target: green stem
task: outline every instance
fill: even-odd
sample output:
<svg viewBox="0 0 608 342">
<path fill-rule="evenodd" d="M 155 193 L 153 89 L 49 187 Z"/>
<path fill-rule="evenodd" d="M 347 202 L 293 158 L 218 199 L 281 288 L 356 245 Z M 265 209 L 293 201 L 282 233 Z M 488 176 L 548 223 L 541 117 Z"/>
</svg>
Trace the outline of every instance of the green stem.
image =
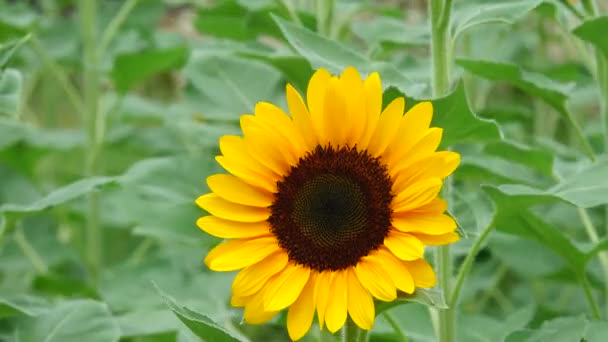
<svg viewBox="0 0 608 342">
<path fill-rule="evenodd" d="M 597 7 L 597 6 L 594 0 L 582 0 L 583 7 L 584 7 L 589 14 L 589 15 L 594 16 L 596 16 L 598 12 Z"/>
<path fill-rule="evenodd" d="M 293 3 L 289 0 L 281 0 L 284 6 L 287 10 L 289 15 L 295 23 L 296 23 L 301 26 L 304 24 L 302 22 L 298 15 Z"/>
<path fill-rule="evenodd" d="M 597 303 L 593 296 L 591 286 L 585 274 L 584 273 L 580 275 L 580 283 L 582 284 L 585 296 L 587 300 L 592 311 L 593 317 L 594 319 L 599 320 L 600 320 L 600 311 Z"/>
<path fill-rule="evenodd" d="M 347 320 L 343 328 L 342 329 L 342 342 L 360 342 L 359 338 L 361 330 L 358 327 L 350 318 L 347 318 Z"/>
<path fill-rule="evenodd" d="M 431 20 L 431 53 L 433 70 L 432 79 L 432 92 L 434 99 L 448 94 L 450 85 L 450 58 L 451 54 L 450 47 L 451 38 L 450 37 L 452 0 L 431 0 L 429 3 L 429 12 Z M 452 262 L 450 245 L 439 247 L 436 252 L 438 280 L 439 285 L 442 289 L 446 298 L 448 298 L 451 291 L 452 269 Z M 440 342 L 451 342 L 455 340 L 455 308 L 449 307 L 438 312 L 438 336 Z M 446 192 L 449 194 L 450 181 L 448 179 Z"/>
<path fill-rule="evenodd" d="M 473 244 L 461 266 L 458 273 L 455 284 L 451 293 L 451 295 L 448 299 L 448 307 L 454 307 L 457 305 L 460 293 L 465 280 L 476 256 L 479 251 L 489 236 L 494 227 L 493 219 L 482 231 Z"/>
<path fill-rule="evenodd" d="M 30 244 L 23 232 L 22 227 L 18 226 L 14 233 L 14 240 L 23 253 L 28 259 L 34 267 L 37 273 L 44 274 L 48 272 L 48 267 L 41 256 L 37 252 L 34 247 Z"/>
<path fill-rule="evenodd" d="M 126 0 L 123 4 L 116 15 L 112 19 L 103 33 L 99 50 L 101 52 L 105 52 L 107 48 L 123 23 L 127 18 L 130 13 L 135 7 L 139 0 Z"/>
<path fill-rule="evenodd" d="M 334 0 L 317 0 L 315 3 L 316 9 L 317 29 L 318 33 L 324 36 L 330 36 L 331 30 L 334 7 Z"/>
<path fill-rule="evenodd" d="M 383 313 L 384 317 L 386 320 L 391 326 L 397 335 L 398 336 L 398 340 L 404 342 L 408 342 L 408 338 L 407 336 L 398 324 L 394 317 L 390 314 L 391 313 L 387 311 Z"/>
<path fill-rule="evenodd" d="M 583 148 L 588 158 L 592 161 L 596 161 L 595 153 L 589 142 L 586 138 L 580 126 L 572 114 L 569 110 L 565 109 L 562 114 L 566 117 L 567 121 L 572 127 L 576 136 Z"/>
<path fill-rule="evenodd" d="M 573 4 L 568 1 L 570 0 L 561 0 L 562 5 L 563 5 L 574 15 L 579 19 L 582 20 L 584 20 L 585 15 L 576 8 Z"/>
<path fill-rule="evenodd" d="M 88 143 L 85 168 L 86 176 L 94 176 L 97 172 L 97 159 L 102 139 L 98 133 L 99 117 L 98 105 L 99 93 L 99 83 L 97 39 L 97 2 L 93 0 L 80 0 L 79 4 L 82 38 L 84 49 L 84 68 L 83 85 Z M 98 198 L 96 192 L 92 192 L 87 196 L 88 210 L 86 229 L 86 258 L 91 270 L 94 279 L 96 279 L 101 268 L 103 257 L 102 253 L 103 235 L 99 223 L 99 209 Z"/>
</svg>

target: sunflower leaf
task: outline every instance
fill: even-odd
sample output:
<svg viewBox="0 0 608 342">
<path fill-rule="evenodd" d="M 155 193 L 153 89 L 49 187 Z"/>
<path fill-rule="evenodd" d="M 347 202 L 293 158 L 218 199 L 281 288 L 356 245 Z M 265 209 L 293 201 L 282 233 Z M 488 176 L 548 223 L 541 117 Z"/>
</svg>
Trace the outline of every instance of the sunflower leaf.
<svg viewBox="0 0 608 342">
<path fill-rule="evenodd" d="M 84 340 L 92 342 L 109 342 L 118 341 L 120 336 L 120 330 L 118 324 L 112 317 L 107 305 L 103 303 L 91 300 L 76 300 L 63 302 L 51 309 L 33 317 L 28 317 L 20 320 L 14 336 L 19 336 L 19 342 L 36 342 L 40 341 L 55 342 L 79 342 Z"/>
<path fill-rule="evenodd" d="M 35 316 L 44 312 L 48 307 L 48 303 L 43 299 L 27 295 L 19 295 L 17 296 L 4 296 L 0 297 L 0 319 L 17 315 Z"/>
<path fill-rule="evenodd" d="M 461 82 L 453 92 L 445 97 L 433 101 L 434 108 L 432 126 L 442 127 L 444 130 L 441 146 L 445 147 L 451 146 L 457 143 L 476 141 L 498 140 L 501 136 L 500 130 L 494 121 L 480 118 L 472 111 L 469 105 L 465 91 L 464 84 Z"/>
<path fill-rule="evenodd" d="M 380 315 L 381 313 L 394 307 L 400 305 L 414 302 L 441 309 L 446 309 L 448 306 L 443 295 L 443 291 L 439 288 L 435 287 L 430 289 L 422 288 L 417 288 L 413 294 L 400 293 L 396 300 L 389 302 L 376 302 L 376 315 Z"/>
<path fill-rule="evenodd" d="M 608 28 L 608 16 L 603 16 L 584 21 L 581 25 L 575 28 L 572 32 L 581 39 L 586 41 L 592 44 L 608 59 L 608 41 L 606 38 L 606 28 Z"/>
<path fill-rule="evenodd" d="M 21 90 L 23 86 L 23 78 L 21 72 L 15 69 L 0 70 L 0 115 L 17 116 L 19 113 L 19 107 L 21 99 Z"/>
<path fill-rule="evenodd" d="M 184 306 L 179 305 L 174 299 L 165 293 L 154 283 L 153 285 L 166 304 L 181 321 L 196 335 L 207 341 L 215 341 L 222 342 L 226 341 L 233 342 L 243 342 L 248 340 L 243 337 L 238 336 L 234 333 L 229 331 L 218 323 L 206 315 L 192 310 Z"/>
<path fill-rule="evenodd" d="M 366 73 L 377 71 L 381 74 L 384 87 L 392 86 L 396 87 L 409 96 L 419 96 L 425 88 L 423 84 L 418 84 L 410 80 L 390 63 L 372 61 L 350 48 L 336 41 L 322 36 L 303 27 L 295 25 L 287 21 L 276 16 L 273 16 L 285 38 L 296 51 L 310 62 L 314 69 L 322 67 L 326 68 L 333 73 L 339 73 L 349 66 L 352 66 L 361 72 Z"/>
</svg>

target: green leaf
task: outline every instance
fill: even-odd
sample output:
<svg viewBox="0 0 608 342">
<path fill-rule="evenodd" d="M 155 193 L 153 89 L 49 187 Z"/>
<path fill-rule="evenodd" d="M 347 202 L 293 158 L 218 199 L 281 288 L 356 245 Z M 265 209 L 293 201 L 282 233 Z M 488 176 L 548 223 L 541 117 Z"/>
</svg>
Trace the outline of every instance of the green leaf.
<svg viewBox="0 0 608 342">
<path fill-rule="evenodd" d="M 380 16 L 368 21 L 357 21 L 352 24 L 352 29 L 354 33 L 365 41 L 370 47 L 384 42 L 409 46 L 419 46 L 428 45 L 430 38 L 430 30 L 428 25 L 408 25 L 403 20 Z"/>
<path fill-rule="evenodd" d="M 500 139 L 501 135 L 498 127 L 494 121 L 480 118 L 472 111 L 468 102 L 463 83 L 461 82 L 453 92 L 447 96 L 433 101 L 434 106 L 432 126 L 442 127 L 444 130 L 441 146 L 445 147 L 464 142 L 495 140 Z"/>
<path fill-rule="evenodd" d="M 111 315 L 106 305 L 102 303 L 90 300 L 78 300 L 76 301 L 68 301 L 62 302 L 52 309 L 35 317 L 31 317 L 20 320 L 17 329 L 15 336 L 17 336 L 16 342 L 79 342 L 83 341 L 92 342 L 109 342 L 118 341 L 120 336 L 120 330 L 118 325 Z"/>
<path fill-rule="evenodd" d="M 463 5 L 456 7 L 453 12 L 454 40 L 463 33 L 472 28 L 485 24 L 497 23 L 506 24 L 512 24 L 517 20 L 524 16 L 538 6 L 543 0 L 520 0 L 518 1 L 497 1 L 480 3 L 472 1 L 462 3 Z"/>
<path fill-rule="evenodd" d="M 29 204 L 17 205 L 19 204 L 5 204 L 0 207 L 0 213 L 9 213 L 14 214 L 38 212 L 49 208 L 75 199 L 88 193 L 99 189 L 104 186 L 108 185 L 116 181 L 114 177 L 100 177 L 94 177 L 82 179 L 60 188 L 54 190 L 45 196 Z"/>
<path fill-rule="evenodd" d="M 170 297 L 155 285 L 157 290 L 167 305 L 180 320 L 196 335 L 205 340 L 222 342 L 226 341 L 233 342 L 242 342 L 247 340 L 234 334 L 204 314 L 193 311 L 176 303 L 174 299 Z"/>
<path fill-rule="evenodd" d="M 448 308 L 447 304 L 443 295 L 443 291 L 436 287 L 428 289 L 422 288 L 417 288 L 413 294 L 408 294 L 400 293 L 397 299 L 391 302 L 378 302 L 376 305 L 376 315 L 380 315 L 384 311 L 388 310 L 399 305 L 409 303 L 419 303 L 424 305 L 441 309 Z"/>
<path fill-rule="evenodd" d="M 608 173 L 608 159 L 603 159 L 594 163 L 567 177 L 555 185 L 546 190 L 544 190 L 522 185 L 501 185 L 496 189 L 503 194 L 514 198 L 518 198 L 518 201 L 524 201 L 529 204 L 534 204 L 546 202 L 554 200 L 561 200 L 582 208 L 589 208 L 604 204 L 608 204 L 608 196 L 606 196 L 608 189 L 608 178 L 605 177 Z"/>
<path fill-rule="evenodd" d="M 458 58 L 456 63 L 471 73 L 483 78 L 494 81 L 502 81 L 510 83 L 533 96 L 538 96 L 555 109 L 560 114 L 565 115 L 567 111 L 566 107 L 566 103 L 569 94 L 573 88 L 573 84 L 565 84 L 557 82 L 540 73 L 536 73 L 523 70 L 517 65 L 504 62 L 498 62 Z"/>
<path fill-rule="evenodd" d="M 486 143 L 484 147 L 484 152 L 488 154 L 494 155 L 513 162 L 525 165 L 530 168 L 541 173 L 546 176 L 551 177 L 553 176 L 553 169 L 554 155 L 547 150 L 528 146 L 512 141 L 504 140 Z"/>
<path fill-rule="evenodd" d="M 602 16 L 586 20 L 572 31 L 575 35 L 584 40 L 592 44 L 608 59 L 608 41 L 606 38 L 606 32 L 608 28 L 608 16 Z"/>
<path fill-rule="evenodd" d="M 121 339 L 132 337 L 155 335 L 173 331 L 177 331 L 180 324 L 175 315 L 169 310 L 163 309 L 165 310 L 154 310 L 129 312 L 116 318 L 121 332 Z"/>
<path fill-rule="evenodd" d="M 185 63 L 188 57 L 188 50 L 183 47 L 176 47 L 167 49 L 146 51 L 119 55 L 116 57 L 112 71 L 112 78 L 119 91 L 124 93 L 134 86 L 154 75 L 164 72 L 181 68 Z"/>
<path fill-rule="evenodd" d="M 49 306 L 48 302 L 44 299 L 27 295 L 18 295 L 14 296 L 0 296 L 0 319 L 17 315 L 22 315 L 35 316 L 46 311 Z"/>
<path fill-rule="evenodd" d="M 17 39 L 15 39 L 5 43 L 0 44 L 0 70 L 6 67 L 6 66 L 16 51 L 24 44 L 29 40 L 31 35 L 29 34 Z"/>
<path fill-rule="evenodd" d="M 242 56 L 260 60 L 278 69 L 289 82 L 297 89 L 304 91 L 306 90 L 310 78 L 314 72 L 309 62 L 304 58 L 298 55 L 276 55 L 258 52 L 246 51 L 247 52 L 238 53 Z"/>
<path fill-rule="evenodd" d="M 343 45 L 336 41 L 322 36 L 305 28 L 286 21 L 278 17 L 274 16 L 274 20 L 279 26 L 285 38 L 296 51 L 310 62 L 314 69 L 323 67 L 336 74 L 340 72 L 349 66 L 355 67 L 359 72 L 366 73 L 370 73 L 376 71 L 380 73 L 385 88 L 389 86 L 395 86 L 404 93 L 409 96 L 417 97 L 421 94 L 425 87 L 410 80 L 390 63 L 377 62 L 373 62 L 357 52 L 348 47 Z"/>
<path fill-rule="evenodd" d="M 21 98 L 21 91 L 23 84 L 23 79 L 20 71 L 13 69 L 0 70 L 0 115 L 16 116 L 19 114 L 19 110 Z"/>
<path fill-rule="evenodd" d="M 602 342 L 608 339 L 608 323 L 601 321 L 589 321 L 583 315 L 575 317 L 559 317 L 545 322 L 536 330 L 521 330 L 511 334 L 504 341 L 509 342 L 526 341 L 531 342 L 543 342 L 547 341 L 558 342 L 583 341 L 588 342 Z"/>
<path fill-rule="evenodd" d="M 252 112 L 257 101 L 273 101 L 278 93 L 281 76 L 275 69 L 261 62 L 236 57 L 222 56 L 223 57 L 205 55 L 201 53 L 193 55 L 190 61 L 184 70 L 184 74 L 197 91 L 193 95 L 193 101 L 200 105 L 201 115 L 205 118 L 229 120 L 237 120 L 240 115 Z"/>
</svg>

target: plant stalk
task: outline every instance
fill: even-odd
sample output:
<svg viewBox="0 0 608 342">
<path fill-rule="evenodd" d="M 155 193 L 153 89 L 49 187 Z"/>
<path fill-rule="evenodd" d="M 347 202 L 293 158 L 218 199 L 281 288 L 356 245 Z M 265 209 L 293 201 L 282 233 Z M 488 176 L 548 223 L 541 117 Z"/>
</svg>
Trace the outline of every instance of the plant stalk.
<svg viewBox="0 0 608 342">
<path fill-rule="evenodd" d="M 451 53 L 450 49 L 451 43 L 450 33 L 451 23 L 451 14 L 452 0 L 430 0 L 429 5 L 429 12 L 431 20 L 431 42 L 432 72 L 432 94 L 435 99 L 448 94 L 450 85 L 450 59 Z M 451 291 L 452 269 L 452 261 L 450 245 L 439 247 L 436 252 L 436 263 L 438 278 L 438 283 L 444 292 L 445 297 L 449 299 Z M 453 342 L 455 339 L 455 309 L 452 307 L 438 311 L 438 340 L 441 342 Z M 445 192 L 449 194 L 451 185 L 449 178 L 446 183 L 446 188 Z"/>
<path fill-rule="evenodd" d="M 97 45 L 97 0 L 79 0 L 80 26 L 84 51 L 83 62 L 84 71 L 83 80 L 84 104 L 86 115 L 86 129 L 88 141 L 85 160 L 85 171 L 87 176 L 94 176 L 97 172 L 97 159 L 101 143 L 101 139 L 98 128 L 100 118 L 98 109 L 99 91 L 99 74 L 98 70 L 99 60 Z M 85 250 L 85 256 L 93 277 L 96 281 L 102 265 L 103 255 L 103 236 L 99 222 L 99 209 L 98 196 L 94 191 L 87 196 L 87 211 Z"/>
</svg>

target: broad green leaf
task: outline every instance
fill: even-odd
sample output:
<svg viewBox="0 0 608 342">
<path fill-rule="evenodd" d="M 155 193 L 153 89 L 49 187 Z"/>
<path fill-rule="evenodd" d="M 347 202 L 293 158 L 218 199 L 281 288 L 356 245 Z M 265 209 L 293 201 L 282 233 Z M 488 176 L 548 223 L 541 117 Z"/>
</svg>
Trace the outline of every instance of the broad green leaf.
<svg viewBox="0 0 608 342">
<path fill-rule="evenodd" d="M 309 62 L 301 56 L 295 55 L 288 55 L 276 54 L 278 55 L 263 53 L 255 53 L 250 51 L 240 53 L 240 55 L 251 58 L 260 60 L 271 65 L 280 71 L 287 80 L 290 83 L 297 89 L 304 91 L 306 90 L 310 78 L 313 73 L 313 70 Z"/>
<path fill-rule="evenodd" d="M 26 295 L 4 296 L 0 296 L 0 319 L 17 315 L 22 315 L 35 316 L 41 314 L 50 307 L 48 302 L 42 298 Z"/>
<path fill-rule="evenodd" d="M 281 76 L 277 70 L 261 62 L 235 57 L 205 55 L 203 51 L 199 53 L 194 53 L 190 61 L 184 70 L 184 75 L 194 87 L 193 101 L 199 105 L 202 118 L 209 119 L 238 120 L 239 115 L 253 112 L 256 103 L 260 101 L 274 102 L 279 90 L 279 84 Z"/>
<path fill-rule="evenodd" d="M 459 167 L 456 171 L 457 177 L 464 179 L 480 180 L 488 182 L 494 180 L 501 183 L 512 183 L 514 182 L 533 185 L 543 185 L 542 179 L 539 179 L 536 173 L 525 165 L 513 162 L 502 158 L 480 153 L 473 154 L 463 153 L 461 163 Z"/>
<path fill-rule="evenodd" d="M 44 210 L 49 208 L 75 199 L 88 193 L 99 189 L 104 186 L 108 185 L 116 181 L 114 177 L 104 177 L 100 176 L 98 177 L 94 177 L 81 179 L 63 187 L 58 188 L 52 191 L 45 196 L 29 204 L 18 205 L 14 204 L 5 204 L 0 207 L 0 212 L 15 214 L 36 212 Z"/>
<path fill-rule="evenodd" d="M 177 331 L 180 324 L 175 315 L 169 310 L 163 309 L 165 310 L 159 310 L 139 311 L 129 312 L 116 318 L 118 324 L 120 328 L 122 339 L 132 337 L 154 335 L 173 331 Z"/>
<path fill-rule="evenodd" d="M 608 180 L 605 175 L 608 174 L 608 159 L 603 159 L 592 164 L 579 171 L 574 174 L 570 175 L 555 185 L 545 190 L 530 187 L 522 185 L 502 185 L 497 188 L 502 194 L 512 197 L 530 204 L 545 202 L 555 200 L 562 200 L 582 208 L 588 208 L 608 203 L 608 196 L 605 195 L 608 190 Z"/>
<path fill-rule="evenodd" d="M 608 337 L 608 323 L 601 321 L 589 321 L 582 315 L 577 317 L 559 317 L 543 323 L 538 329 L 534 330 L 530 329 L 526 330 L 521 330 L 510 335 L 504 340 L 507 342 L 516 342 L 520 341 L 537 342 L 549 342 L 547 341 L 558 342 L 583 341 L 588 342 L 604 342 Z"/>
<path fill-rule="evenodd" d="M 608 28 L 608 16 L 602 16 L 600 17 L 593 18 L 585 21 L 579 26 L 574 29 L 573 33 L 580 38 L 592 44 L 608 59 L 608 41 L 606 38 L 606 32 Z"/>
<path fill-rule="evenodd" d="M 275 16 L 274 19 L 279 26 L 285 38 L 294 49 L 301 55 L 308 60 L 315 69 L 323 67 L 327 69 L 331 72 L 337 74 L 349 66 L 355 67 L 359 72 L 366 73 L 370 73 L 376 71 L 380 73 L 384 87 L 395 86 L 404 93 L 409 96 L 418 97 L 424 89 L 423 85 L 417 84 L 410 80 L 391 64 L 382 62 L 375 62 L 371 61 L 361 54 L 342 44 L 334 40 L 329 39 L 307 29 L 286 21 Z"/>
<path fill-rule="evenodd" d="M 408 303 L 419 303 L 424 305 L 441 309 L 448 308 L 442 290 L 438 288 L 424 289 L 426 288 L 417 288 L 413 294 L 407 294 L 401 293 L 396 300 L 389 302 L 378 302 L 376 305 L 376 315 L 380 315 L 384 311 L 388 310 L 396 306 Z"/>
<path fill-rule="evenodd" d="M 469 72 L 486 79 L 494 81 L 502 81 L 507 82 L 527 92 L 533 96 L 538 96 L 555 109 L 560 114 L 565 115 L 567 111 L 566 107 L 566 103 L 569 94 L 573 88 L 573 84 L 566 84 L 557 82 L 540 73 L 536 73 L 523 70 L 517 65 L 511 63 L 468 59 L 459 58 L 456 63 Z"/>
<path fill-rule="evenodd" d="M 456 89 L 452 93 L 445 97 L 433 101 L 433 115 L 432 126 L 442 127 L 444 130 L 441 146 L 445 147 L 464 142 L 479 141 L 496 140 L 500 139 L 501 135 L 499 129 L 494 121 L 480 118 L 471 110 L 465 91 L 464 85 L 461 82 Z"/>
<path fill-rule="evenodd" d="M 485 24 L 499 23 L 504 24 L 512 24 L 517 20 L 524 16 L 538 6 L 543 0 L 518 0 L 514 1 L 495 1 L 482 3 L 473 1 L 463 2 L 461 6 L 456 6 L 453 13 L 454 39 L 469 29 Z"/>
<path fill-rule="evenodd" d="M 278 29 L 267 11 L 251 11 L 235 1 L 225 1 L 211 8 L 201 8 L 198 13 L 194 23 L 197 30 L 202 33 L 218 37 L 239 40 L 251 40 L 262 34 L 278 36 L 279 34 Z"/>
<path fill-rule="evenodd" d="M 19 114 L 19 110 L 21 98 L 21 91 L 23 84 L 23 78 L 20 71 L 13 69 L 2 70 L 0 67 L 0 115 L 16 116 Z"/>
<path fill-rule="evenodd" d="M 134 86 L 154 75 L 164 72 L 181 68 L 185 63 L 188 57 L 188 50 L 183 47 L 177 47 L 166 49 L 145 51 L 141 52 L 118 55 L 115 60 L 112 70 L 112 78 L 119 91 L 124 93 Z"/>
<path fill-rule="evenodd" d="M 484 189 L 494 203 L 496 210 L 494 220 L 494 224 L 497 230 L 529 239 L 535 240 L 551 249 L 567 261 L 574 271 L 579 272 L 584 270 L 584 265 L 586 261 L 585 254 L 568 238 L 558 229 L 527 209 L 529 203 L 518 198 L 510 196 L 504 193 L 497 188 L 485 185 Z"/>
<path fill-rule="evenodd" d="M 222 342 L 226 341 L 235 342 L 240 342 L 247 341 L 245 338 L 237 336 L 236 334 L 229 331 L 218 323 L 214 321 L 209 317 L 201 313 L 195 312 L 184 306 L 179 305 L 174 299 L 170 297 L 157 287 L 157 291 L 164 300 L 166 304 L 181 321 L 194 333 L 201 338 L 206 340 Z"/>
<path fill-rule="evenodd" d="M 30 317 L 20 320 L 15 335 L 17 338 L 15 342 L 79 342 L 83 341 L 92 342 L 109 342 L 118 341 L 120 336 L 120 330 L 118 325 L 113 318 L 106 305 L 102 303 L 90 300 L 62 301 L 57 306 L 50 310 L 34 317 Z"/>
<path fill-rule="evenodd" d="M 16 51 L 25 43 L 31 38 L 29 34 L 17 39 L 4 43 L 0 43 L 0 70 L 6 67 L 6 66 Z"/>
<path fill-rule="evenodd" d="M 552 153 L 547 150 L 520 144 L 513 141 L 505 140 L 500 141 L 485 143 L 484 150 L 485 153 L 497 156 L 510 161 L 525 165 L 530 168 L 539 172 L 548 177 L 552 177 L 553 173 L 553 163 L 554 157 Z"/>
<path fill-rule="evenodd" d="M 430 40 L 430 30 L 428 25 L 408 25 L 403 20 L 382 16 L 366 21 L 360 21 L 353 22 L 352 27 L 353 32 L 362 39 L 370 46 L 386 42 L 391 43 L 409 46 L 421 46 L 428 45 Z"/>
<path fill-rule="evenodd" d="M 38 14 L 28 4 L 21 2 L 16 2 L 13 4 L 8 4 L 3 0 L 0 4 L 3 8 L 0 12 L 0 42 L 10 39 L 14 39 L 26 34 L 38 18 Z"/>
</svg>

